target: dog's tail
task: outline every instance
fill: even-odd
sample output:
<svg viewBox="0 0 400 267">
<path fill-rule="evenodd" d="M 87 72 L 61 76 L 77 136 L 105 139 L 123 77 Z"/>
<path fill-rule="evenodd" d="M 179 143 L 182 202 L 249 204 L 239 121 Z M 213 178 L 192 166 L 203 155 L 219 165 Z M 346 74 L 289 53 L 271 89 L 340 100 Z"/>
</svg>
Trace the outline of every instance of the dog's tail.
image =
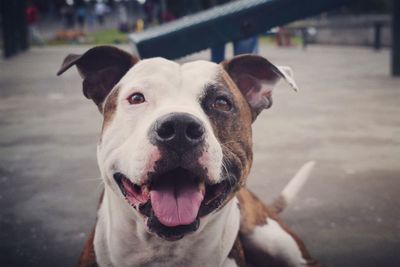
<svg viewBox="0 0 400 267">
<path fill-rule="evenodd" d="M 313 168 L 315 164 L 315 161 L 309 161 L 303 165 L 295 175 L 289 182 L 278 197 L 274 200 L 271 206 L 273 210 L 277 213 L 282 212 L 292 201 L 301 189 L 308 179 Z"/>
</svg>

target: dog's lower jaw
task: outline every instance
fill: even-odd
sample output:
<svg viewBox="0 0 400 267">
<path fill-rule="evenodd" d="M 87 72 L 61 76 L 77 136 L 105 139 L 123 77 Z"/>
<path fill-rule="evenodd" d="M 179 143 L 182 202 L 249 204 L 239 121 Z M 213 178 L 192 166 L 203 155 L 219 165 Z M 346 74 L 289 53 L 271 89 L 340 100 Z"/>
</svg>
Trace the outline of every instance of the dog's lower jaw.
<svg viewBox="0 0 400 267">
<path fill-rule="evenodd" d="M 106 186 L 103 200 L 98 212 L 98 219 L 95 231 L 94 247 L 97 261 L 100 266 L 160 266 L 160 262 L 165 266 L 222 266 L 228 255 L 238 234 L 240 218 L 240 212 L 235 198 L 228 202 L 222 209 L 207 216 L 201 220 L 200 227 L 197 231 L 177 241 L 166 241 L 153 234 L 148 233 L 143 220 L 138 213 L 125 203 L 123 199 L 113 192 L 111 188 Z"/>
</svg>

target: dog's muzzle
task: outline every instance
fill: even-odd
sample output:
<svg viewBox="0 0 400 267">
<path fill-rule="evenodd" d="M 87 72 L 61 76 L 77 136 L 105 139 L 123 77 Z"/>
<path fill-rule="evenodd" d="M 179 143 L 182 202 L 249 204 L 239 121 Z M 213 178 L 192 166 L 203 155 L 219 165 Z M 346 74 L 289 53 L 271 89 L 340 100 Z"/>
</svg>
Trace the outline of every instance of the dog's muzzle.
<svg viewBox="0 0 400 267">
<path fill-rule="evenodd" d="M 121 173 L 115 173 L 114 178 L 127 202 L 144 216 L 148 229 L 161 237 L 168 240 L 176 240 L 181 238 L 188 233 L 196 231 L 199 226 L 200 218 L 205 216 L 219 208 L 222 205 L 232 188 L 226 180 L 216 184 L 210 184 L 208 180 L 200 173 L 194 173 L 182 168 L 176 168 L 168 172 L 155 174 L 152 179 L 145 183 L 140 185 L 134 184 L 125 176 Z"/>
<path fill-rule="evenodd" d="M 205 129 L 201 120 L 187 113 L 170 113 L 157 119 L 151 127 L 148 133 L 150 141 L 160 152 L 160 156 L 153 167 L 140 184 L 135 184 L 121 172 L 114 173 L 114 178 L 124 196 L 130 205 L 143 215 L 149 230 L 168 240 L 176 240 L 182 238 L 185 234 L 196 231 L 199 226 L 201 218 L 216 210 L 223 204 L 231 189 L 227 178 L 218 183 L 213 182 L 208 175 L 207 166 L 203 165 L 200 159 L 205 152 Z"/>
</svg>

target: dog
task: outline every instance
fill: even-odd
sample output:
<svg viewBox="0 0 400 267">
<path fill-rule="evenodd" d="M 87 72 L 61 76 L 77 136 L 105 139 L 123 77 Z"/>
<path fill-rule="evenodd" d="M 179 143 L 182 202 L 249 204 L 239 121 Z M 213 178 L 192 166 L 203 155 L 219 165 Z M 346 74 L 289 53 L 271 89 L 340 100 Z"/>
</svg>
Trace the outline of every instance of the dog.
<svg viewBox="0 0 400 267">
<path fill-rule="evenodd" d="M 302 241 L 281 221 L 277 215 L 294 196 L 306 180 L 313 166 L 313 162 L 307 163 L 291 181 L 274 204 L 268 207 L 244 186 L 253 161 L 251 126 L 261 111 L 272 106 L 272 90 L 281 78 L 297 91 L 297 87 L 289 67 L 277 67 L 261 56 L 251 55 L 241 55 L 220 64 L 203 61 L 197 61 L 181 64 L 162 58 L 139 59 L 124 51 L 112 46 L 97 46 L 80 55 L 70 54 L 63 61 L 58 76 L 75 65 L 83 79 L 83 94 L 96 104 L 104 119 L 97 150 L 98 163 L 105 188 L 99 205 L 96 225 L 86 244 L 77 266 L 203 266 L 322 266 L 310 256 Z"/>
</svg>

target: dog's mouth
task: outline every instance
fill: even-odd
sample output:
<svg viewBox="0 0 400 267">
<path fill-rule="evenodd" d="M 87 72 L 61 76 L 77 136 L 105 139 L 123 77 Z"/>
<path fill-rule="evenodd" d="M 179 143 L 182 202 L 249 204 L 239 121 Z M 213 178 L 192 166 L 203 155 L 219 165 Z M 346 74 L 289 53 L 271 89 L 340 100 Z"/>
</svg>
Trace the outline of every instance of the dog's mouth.
<svg viewBox="0 0 400 267">
<path fill-rule="evenodd" d="M 114 178 L 127 202 L 143 215 L 145 216 L 146 223 L 150 230 L 166 240 L 177 240 L 181 238 L 186 234 L 197 230 L 200 223 L 200 218 L 205 216 L 220 207 L 230 192 L 229 183 L 223 181 L 217 184 L 213 184 L 209 183 L 207 177 L 198 176 L 194 173 L 183 168 L 179 167 L 161 174 L 154 175 L 148 183 L 140 185 L 134 184 L 125 176 L 121 173 L 115 173 Z"/>
</svg>

